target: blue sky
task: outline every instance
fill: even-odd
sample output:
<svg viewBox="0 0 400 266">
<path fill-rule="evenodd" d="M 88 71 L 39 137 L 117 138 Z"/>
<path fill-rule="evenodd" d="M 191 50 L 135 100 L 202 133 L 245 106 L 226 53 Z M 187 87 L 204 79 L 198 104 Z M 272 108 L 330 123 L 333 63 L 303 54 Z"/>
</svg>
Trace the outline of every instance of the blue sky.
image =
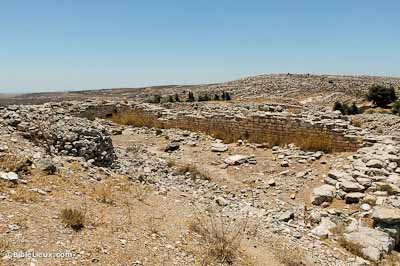
<svg viewBox="0 0 400 266">
<path fill-rule="evenodd" d="M 305 73 L 360 74 L 400 76 L 400 1 L 347 0 L 323 1 L 319 0 L 287 1 L 251 0 L 247 1 L 223 0 L 157 0 L 113 0 L 37 0 L 33 1 L 11 0 L 0 0 L 0 92 L 88 89 L 119 87 L 132 87 L 163 84 L 187 84 L 226 81 L 246 76 L 267 73 Z"/>
</svg>

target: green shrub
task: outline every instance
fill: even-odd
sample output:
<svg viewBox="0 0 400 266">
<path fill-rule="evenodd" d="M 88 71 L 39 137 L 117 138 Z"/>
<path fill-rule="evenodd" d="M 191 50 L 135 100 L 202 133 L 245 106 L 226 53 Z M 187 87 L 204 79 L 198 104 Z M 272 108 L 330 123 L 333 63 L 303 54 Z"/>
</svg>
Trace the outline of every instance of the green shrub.
<svg viewBox="0 0 400 266">
<path fill-rule="evenodd" d="M 380 85 L 373 85 L 369 90 L 367 95 L 367 99 L 370 101 L 374 101 L 372 102 L 379 107 L 385 107 L 389 104 L 393 102 L 397 99 L 395 91 L 393 87 L 387 87 Z"/>
<path fill-rule="evenodd" d="M 354 103 L 349 107 L 346 103 L 342 103 L 338 101 L 336 102 L 335 103 L 333 109 L 334 111 L 338 110 L 339 111 L 344 115 L 350 115 L 359 114 L 360 112 L 360 111 L 356 104 Z"/>
<path fill-rule="evenodd" d="M 400 115 L 400 100 L 396 102 L 395 103 L 392 108 L 392 112 L 395 114 Z"/>
<path fill-rule="evenodd" d="M 334 107 L 333 108 L 334 111 L 339 111 L 343 114 L 345 114 L 345 109 L 342 103 L 337 101 L 337 102 L 334 103 Z"/>
</svg>

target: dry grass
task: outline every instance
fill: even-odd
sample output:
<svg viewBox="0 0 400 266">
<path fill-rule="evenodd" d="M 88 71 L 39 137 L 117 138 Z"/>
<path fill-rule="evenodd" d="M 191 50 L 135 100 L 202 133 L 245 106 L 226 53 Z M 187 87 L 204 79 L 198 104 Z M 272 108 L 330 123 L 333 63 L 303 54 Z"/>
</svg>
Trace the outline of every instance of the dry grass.
<svg viewBox="0 0 400 266">
<path fill-rule="evenodd" d="M 11 198 L 16 201 L 22 203 L 35 203 L 40 201 L 40 195 L 36 192 L 29 190 L 27 187 L 23 186 L 18 186 L 17 188 L 16 186 L 15 192 L 11 193 Z"/>
<path fill-rule="evenodd" d="M 198 168 L 196 165 L 188 163 L 186 164 L 181 165 L 176 163 L 176 162 L 172 160 L 168 162 L 168 166 L 170 167 L 174 167 L 176 168 L 175 173 L 181 175 L 186 175 L 186 173 L 190 173 L 190 178 L 193 180 L 206 180 L 210 181 L 211 179 L 211 175 L 207 170 Z"/>
<path fill-rule="evenodd" d="M 81 230 L 84 226 L 85 220 L 85 214 L 79 210 L 75 209 L 66 208 L 61 210 L 60 214 L 60 218 L 62 222 L 76 231 L 77 231 Z"/>
<path fill-rule="evenodd" d="M 144 115 L 143 113 L 137 112 L 128 112 L 126 113 L 121 113 L 113 114 L 112 119 L 113 122 L 118 124 L 134 126 L 135 127 L 157 127 L 161 128 L 162 126 L 160 122 L 156 118 L 149 116 Z"/>
<path fill-rule="evenodd" d="M 333 149 L 332 138 L 326 135 L 320 135 L 317 137 L 315 137 L 307 135 L 298 135 L 294 138 L 293 143 L 294 143 L 303 150 L 310 151 L 322 151 L 328 153 L 333 151 Z"/>
<path fill-rule="evenodd" d="M 377 266 L 399 266 L 400 264 L 400 256 L 397 252 L 397 254 L 393 254 L 386 257 L 386 258 L 376 265 Z"/>
<path fill-rule="evenodd" d="M 338 244 L 349 252 L 354 255 L 362 258 L 367 259 L 364 255 L 362 251 L 362 247 L 360 244 L 352 242 L 346 240 L 344 236 L 339 236 L 338 240 Z"/>
<path fill-rule="evenodd" d="M 10 151 L 0 156 L 0 168 L 6 171 L 19 173 L 20 172 L 24 172 L 26 173 L 30 171 L 31 159 L 25 156 L 17 155 L 17 151 Z"/>
<path fill-rule="evenodd" d="M 9 246 L 9 242 L 5 239 L 0 239 L 0 256 L 3 256 L 8 250 Z"/>
<path fill-rule="evenodd" d="M 270 241 L 270 245 L 274 256 L 282 265 L 287 266 L 305 266 L 310 264 L 306 262 L 306 257 L 305 252 L 301 249 L 297 247 L 290 246 L 284 243 L 283 243 L 282 239 L 273 239 L 271 240 Z"/>
<path fill-rule="evenodd" d="M 150 193 L 151 192 L 150 187 L 140 184 L 138 184 L 138 185 L 132 188 L 131 192 L 134 198 L 138 201 L 142 203 L 146 203 L 146 199 L 149 197 Z"/>
<path fill-rule="evenodd" d="M 94 190 L 94 195 L 97 201 L 101 203 L 108 204 L 112 205 L 114 202 L 111 185 L 105 184 L 100 184 L 102 185 L 98 185 Z"/>
<path fill-rule="evenodd" d="M 222 213 L 217 213 L 217 210 L 212 209 L 201 215 L 197 214 L 196 213 L 195 218 L 189 225 L 189 230 L 198 234 L 202 237 L 204 251 L 203 258 L 203 265 L 208 265 L 214 263 L 222 263 L 233 264 L 240 254 L 240 248 L 241 242 L 247 232 L 248 226 L 248 215 L 241 221 L 234 221 L 223 216 Z"/>
</svg>

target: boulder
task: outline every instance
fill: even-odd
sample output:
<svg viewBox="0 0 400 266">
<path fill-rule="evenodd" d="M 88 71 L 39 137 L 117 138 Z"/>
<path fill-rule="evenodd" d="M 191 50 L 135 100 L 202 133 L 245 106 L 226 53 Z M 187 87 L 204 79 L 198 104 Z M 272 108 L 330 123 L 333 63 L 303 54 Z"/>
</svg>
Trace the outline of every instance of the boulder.
<svg viewBox="0 0 400 266">
<path fill-rule="evenodd" d="M 175 142 L 170 142 L 166 147 L 164 150 L 166 152 L 172 152 L 178 150 L 180 147 L 179 143 Z"/>
<path fill-rule="evenodd" d="M 311 200 L 312 204 L 316 205 L 320 205 L 325 202 L 332 202 L 333 199 L 335 194 L 335 187 L 326 184 L 315 188 L 314 188 L 312 193 Z"/>
<path fill-rule="evenodd" d="M 311 230 L 311 233 L 316 236 L 321 238 L 322 239 L 326 239 L 331 234 L 330 230 L 331 230 L 337 225 L 330 220 L 330 219 L 325 217 L 325 218 L 322 219 L 320 224 L 318 226 Z"/>
<path fill-rule="evenodd" d="M 343 180 L 340 185 L 343 190 L 344 191 L 348 193 L 351 192 L 360 192 L 364 190 L 365 188 L 359 184 L 358 183 L 347 180 Z"/>
<path fill-rule="evenodd" d="M 295 215 L 294 212 L 289 210 L 290 211 L 287 211 L 281 214 L 279 218 L 280 221 L 287 222 L 290 220 L 294 219 Z"/>
<path fill-rule="evenodd" d="M 0 174 L 0 178 L 8 181 L 15 182 L 19 179 L 19 177 L 16 173 L 12 172 L 4 173 L 6 172 L 1 172 Z"/>
<path fill-rule="evenodd" d="M 388 234 L 382 231 L 370 228 L 360 226 L 354 231 L 344 234 L 344 239 L 347 245 L 351 245 L 355 248 L 359 249 L 358 252 L 360 252 L 363 258 L 376 262 L 377 262 L 385 255 L 391 252 L 395 246 L 395 242 L 393 238 Z"/>
<path fill-rule="evenodd" d="M 380 160 L 376 159 L 373 159 L 369 160 L 366 164 L 367 167 L 374 168 L 382 168 L 384 167 L 384 163 Z"/>
<path fill-rule="evenodd" d="M 347 193 L 345 197 L 345 200 L 347 204 L 359 203 L 360 202 L 363 197 L 364 199 L 365 194 L 363 193 L 357 192 L 353 192 L 351 193 Z"/>
</svg>

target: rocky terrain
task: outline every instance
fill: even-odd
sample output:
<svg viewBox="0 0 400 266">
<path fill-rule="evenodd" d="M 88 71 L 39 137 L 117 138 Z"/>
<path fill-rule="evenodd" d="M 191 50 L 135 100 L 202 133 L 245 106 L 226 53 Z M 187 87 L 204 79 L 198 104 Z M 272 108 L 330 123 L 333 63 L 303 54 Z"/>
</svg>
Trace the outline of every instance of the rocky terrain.
<svg viewBox="0 0 400 266">
<path fill-rule="evenodd" d="M 140 89 L 134 92 L 124 89 L 59 95 L 51 94 L 4 97 L 0 113 L 0 265 L 210 265 L 333 266 L 400 265 L 400 142 L 398 117 L 386 114 L 363 114 L 346 117 L 325 104 L 337 99 L 361 102 L 369 85 L 379 83 L 400 86 L 400 79 L 392 78 L 300 75 L 261 75 L 222 84 Z M 227 91 L 234 96 L 231 102 L 213 101 L 209 102 L 148 104 L 142 102 L 152 94 L 168 95 L 178 93 L 185 95 L 188 90 L 212 93 Z"/>
</svg>

